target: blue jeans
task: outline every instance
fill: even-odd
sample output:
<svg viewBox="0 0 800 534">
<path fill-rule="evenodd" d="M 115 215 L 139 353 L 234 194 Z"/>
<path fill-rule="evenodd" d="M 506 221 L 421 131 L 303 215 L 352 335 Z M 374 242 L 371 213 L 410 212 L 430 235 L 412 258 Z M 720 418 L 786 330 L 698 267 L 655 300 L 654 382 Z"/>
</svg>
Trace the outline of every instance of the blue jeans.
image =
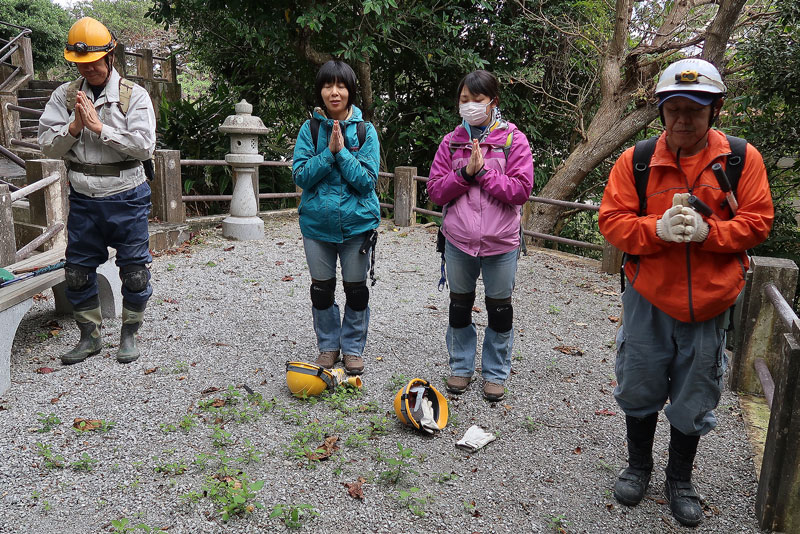
<svg viewBox="0 0 800 534">
<path fill-rule="evenodd" d="M 676 320 L 652 305 L 628 283 L 622 297 L 624 311 L 623 322 L 617 333 L 616 386 L 613 395 L 627 416 L 642 417 L 661 411 L 668 398 L 671 402 L 664 410 L 670 424 L 686 435 L 703 435 L 711 431 L 718 423 L 712 411 L 720 400 L 723 374 L 728 363 L 724 351 L 726 335 L 718 318 L 696 323 L 687 323 Z"/>
<path fill-rule="evenodd" d="M 339 306 L 335 303 L 329 308 L 322 310 L 312 307 L 313 322 L 320 352 L 340 350 L 344 354 L 361 356 L 366 343 L 370 313 L 369 305 L 362 311 L 354 310 L 345 304 L 344 319 L 340 317 Z M 319 281 L 335 279 L 336 275 L 337 257 L 341 264 L 343 282 L 362 282 L 366 280 L 369 263 L 369 254 L 360 254 L 359 250 L 364 240 L 364 236 L 360 235 L 340 243 L 325 242 L 303 237 L 303 241 L 307 262 L 312 279 Z"/>
<path fill-rule="evenodd" d="M 446 272 L 450 290 L 455 293 L 467 294 L 475 291 L 478 277 L 482 273 L 486 298 L 505 299 L 511 297 L 514 286 L 519 250 L 515 249 L 503 254 L 481 257 L 475 257 L 465 253 L 447 241 L 445 245 Z M 488 326 L 485 329 L 482 351 L 482 376 L 488 382 L 503 384 L 509 375 L 511 367 L 511 354 L 513 346 L 513 328 L 506 332 L 497 332 Z M 475 359 L 477 348 L 477 329 L 473 322 L 468 326 L 461 328 L 448 327 L 446 335 L 450 369 L 453 376 L 471 377 L 475 370 Z"/>
<path fill-rule="evenodd" d="M 146 182 L 136 187 L 118 194 L 105 197 L 91 197 L 78 193 L 70 188 L 67 236 L 66 262 L 89 270 L 89 283 L 79 291 L 67 288 L 66 295 L 71 304 L 76 305 L 98 294 L 96 268 L 108 260 L 108 246 L 117 249 L 115 263 L 118 267 L 150 264 L 152 260 L 149 250 L 148 216 L 151 204 L 151 190 Z M 146 303 L 153 291 L 149 281 L 142 291 L 134 292 L 122 285 L 123 300 L 137 305 Z M 147 271 L 148 281 L 151 274 Z"/>
</svg>

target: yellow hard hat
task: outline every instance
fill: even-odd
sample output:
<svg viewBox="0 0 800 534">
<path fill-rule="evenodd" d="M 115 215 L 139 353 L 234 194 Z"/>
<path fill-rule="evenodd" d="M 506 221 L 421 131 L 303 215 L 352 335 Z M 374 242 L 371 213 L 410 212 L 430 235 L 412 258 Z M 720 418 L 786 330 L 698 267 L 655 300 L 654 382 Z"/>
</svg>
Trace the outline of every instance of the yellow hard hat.
<svg viewBox="0 0 800 534">
<path fill-rule="evenodd" d="M 115 49 L 116 40 L 108 29 L 100 22 L 90 17 L 84 17 L 75 22 L 69 30 L 67 43 L 64 52 L 64 56 L 67 61 L 81 63 L 90 63 L 102 58 Z"/>
<path fill-rule="evenodd" d="M 407 383 L 396 395 L 394 399 L 394 407 L 396 415 L 401 422 L 417 429 L 421 429 L 420 420 L 422 417 L 422 409 L 414 409 L 416 404 L 417 396 L 410 392 L 416 386 L 420 386 L 424 388 L 424 397 L 431 401 L 433 412 L 433 417 L 440 430 L 443 429 L 447 424 L 449 413 L 448 404 L 446 398 L 427 381 L 419 378 L 414 378 Z"/>
<path fill-rule="evenodd" d="M 288 386 L 293 395 L 301 397 L 306 396 L 315 396 L 320 394 L 327 388 L 333 389 L 336 384 L 336 380 L 330 371 L 318 365 L 310 363 L 297 361 L 286 361 L 286 378 Z"/>
</svg>

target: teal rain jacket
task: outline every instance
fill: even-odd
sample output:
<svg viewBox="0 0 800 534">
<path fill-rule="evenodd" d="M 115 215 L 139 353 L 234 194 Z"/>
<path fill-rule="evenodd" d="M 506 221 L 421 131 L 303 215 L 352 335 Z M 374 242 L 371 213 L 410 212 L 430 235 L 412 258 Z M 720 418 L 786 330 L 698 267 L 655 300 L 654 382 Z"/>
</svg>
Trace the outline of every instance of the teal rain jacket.
<svg viewBox="0 0 800 534">
<path fill-rule="evenodd" d="M 321 241 L 339 243 L 376 228 L 380 222 L 380 207 L 375 189 L 378 178 L 380 155 L 377 133 L 372 124 L 367 123 L 364 145 L 359 147 L 356 124 L 363 121 L 361 110 L 352 105 L 352 114 L 346 121 L 340 121 L 346 146 L 335 155 L 331 153 L 328 147 L 333 120 L 325 117 L 318 109 L 314 111 L 314 117 L 320 120 L 317 146 L 313 148 L 309 120 L 301 127 L 295 146 L 293 160 L 293 180 L 303 190 L 300 205 L 298 209 L 301 231 L 304 237 Z"/>
</svg>

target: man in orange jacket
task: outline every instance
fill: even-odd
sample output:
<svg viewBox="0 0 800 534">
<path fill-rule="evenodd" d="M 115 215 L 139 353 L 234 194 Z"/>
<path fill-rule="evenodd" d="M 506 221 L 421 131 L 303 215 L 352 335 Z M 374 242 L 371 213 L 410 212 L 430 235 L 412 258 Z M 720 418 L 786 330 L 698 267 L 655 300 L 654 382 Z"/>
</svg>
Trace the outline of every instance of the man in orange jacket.
<svg viewBox="0 0 800 534">
<path fill-rule="evenodd" d="M 658 414 L 669 398 L 664 412 L 672 427 L 664 491 L 674 517 L 685 526 L 697 526 L 703 518 L 699 497 L 690 480 L 699 438 L 717 426 L 713 411 L 719 401 L 723 376 L 727 363 L 724 349 L 730 310 L 743 288 L 748 264 L 746 250 L 766 240 L 774 217 L 771 196 L 762 157 L 752 145 L 746 144 L 743 163 L 735 160 L 728 137 L 711 127 L 719 114 L 727 88 L 715 66 L 701 59 L 684 59 L 666 67 L 655 88 L 665 132 L 658 138 L 649 165 L 649 176 L 642 203 L 636 186 L 633 147 L 624 152 L 612 169 L 599 212 L 599 228 L 608 241 L 628 254 L 623 270 L 628 283 L 623 295 L 623 324 L 617 334 L 616 386 L 614 396 L 626 415 L 629 464 L 615 481 L 614 494 L 620 503 L 633 507 L 644 498 L 653 468 L 652 449 Z M 712 164 L 743 165 L 735 194 L 738 206 L 731 207 L 712 170 Z M 691 194 L 705 203 L 714 213 L 703 217 L 686 202 Z"/>
</svg>

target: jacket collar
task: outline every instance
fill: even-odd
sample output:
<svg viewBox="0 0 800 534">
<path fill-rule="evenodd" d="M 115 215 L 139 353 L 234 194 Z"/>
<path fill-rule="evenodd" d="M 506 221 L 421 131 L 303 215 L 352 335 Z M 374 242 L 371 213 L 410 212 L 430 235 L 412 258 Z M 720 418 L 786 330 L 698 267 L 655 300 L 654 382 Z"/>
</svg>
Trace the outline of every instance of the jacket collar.
<svg viewBox="0 0 800 534">
<path fill-rule="evenodd" d="M 110 76 L 108 78 L 103 90 L 94 103 L 97 104 L 105 97 L 105 102 L 116 103 L 120 102 L 119 87 L 121 78 L 116 69 L 112 67 Z M 81 89 L 91 98 L 94 96 L 87 80 L 84 79 Z"/>
<path fill-rule="evenodd" d="M 716 160 L 720 158 L 731 154 L 731 150 L 730 145 L 725 134 L 715 129 L 710 129 L 708 133 L 708 138 L 703 168 L 710 165 Z M 667 166 L 677 168 L 676 157 L 667 144 L 667 133 L 663 132 L 657 142 L 655 151 L 651 160 L 651 166 Z"/>
<path fill-rule="evenodd" d="M 342 122 L 359 122 L 363 120 L 362 113 L 360 109 L 356 105 L 351 105 L 348 115 Z M 320 107 L 315 107 L 313 111 L 312 116 L 320 121 L 332 124 L 333 119 L 328 118 L 324 109 Z"/>
</svg>

